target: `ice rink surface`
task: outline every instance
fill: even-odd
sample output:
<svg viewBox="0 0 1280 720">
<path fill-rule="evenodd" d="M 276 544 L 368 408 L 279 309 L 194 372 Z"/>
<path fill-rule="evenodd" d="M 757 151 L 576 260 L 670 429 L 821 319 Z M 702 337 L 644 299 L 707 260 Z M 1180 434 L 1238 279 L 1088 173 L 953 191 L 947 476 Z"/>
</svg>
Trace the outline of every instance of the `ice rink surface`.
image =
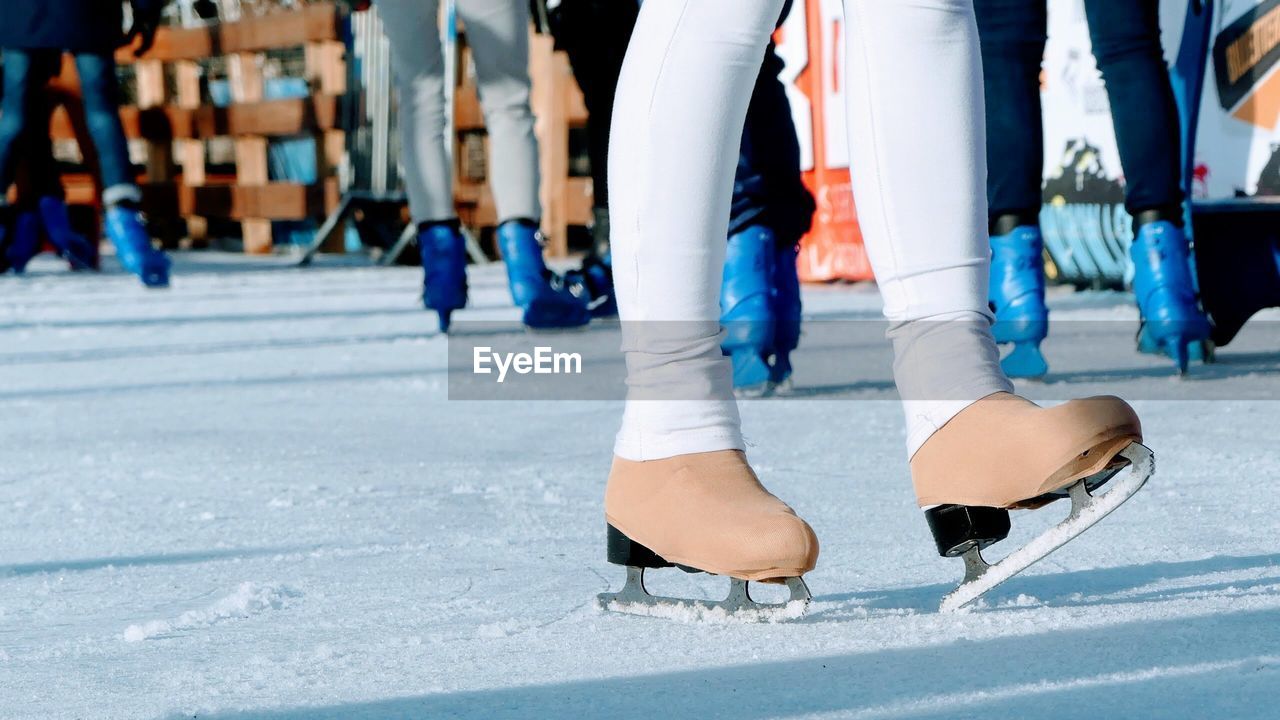
<svg viewBox="0 0 1280 720">
<path fill-rule="evenodd" d="M 1103 524 L 992 594 L 973 612 L 940 616 L 936 603 L 961 575 L 960 561 L 938 558 L 909 486 L 898 404 L 885 399 L 882 383 L 842 383 L 830 369 L 877 351 L 811 330 L 797 359 L 797 398 L 746 402 L 743 411 L 751 457 L 766 484 L 812 522 L 823 544 L 819 567 L 807 577 L 816 599 L 808 616 L 789 625 L 697 624 L 600 614 L 594 594 L 621 585 L 622 570 L 604 563 L 602 495 L 620 410 L 618 402 L 447 402 L 446 341 L 418 305 L 419 270 L 328 266 L 303 271 L 206 252 L 179 257 L 171 291 L 145 291 L 124 275 L 72 276 L 46 257 L 24 278 L 0 277 L 0 713 L 5 718 L 665 718 L 1273 718 L 1280 679 L 1280 378 L 1280 347 L 1258 322 L 1187 381 L 1170 378 L 1167 362 L 1100 345 L 1102 334 L 1131 339 L 1137 317 L 1125 294 L 1053 292 L 1055 332 L 1046 347 L 1054 374 L 1021 389 L 1050 398 L 1109 391 L 1135 397 L 1158 468 L 1147 488 Z M 879 300 L 869 286 L 807 288 L 807 318 L 874 316 Z M 514 319 L 500 265 L 472 270 L 472 306 L 459 319 Z M 723 592 L 726 580 L 669 571 L 652 575 L 655 591 L 706 598 Z M 1010 547 L 1059 519 L 1064 508 L 1015 515 Z"/>
</svg>

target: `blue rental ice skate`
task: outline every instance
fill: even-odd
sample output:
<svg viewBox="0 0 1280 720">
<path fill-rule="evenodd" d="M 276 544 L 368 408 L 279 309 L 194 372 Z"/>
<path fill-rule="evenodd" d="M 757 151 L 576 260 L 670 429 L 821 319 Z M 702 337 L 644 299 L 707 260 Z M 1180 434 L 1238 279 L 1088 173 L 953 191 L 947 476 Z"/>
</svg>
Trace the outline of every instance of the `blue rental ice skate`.
<svg viewBox="0 0 1280 720">
<path fill-rule="evenodd" d="M 465 240 L 457 226 L 452 223 L 440 223 L 421 228 L 418 235 L 418 242 L 424 274 L 423 301 L 425 307 L 438 313 L 440 332 L 447 333 L 450 326 L 452 313 L 466 305 L 468 290 L 466 272 L 466 259 Z"/>
<path fill-rule="evenodd" d="M 618 313 L 616 298 L 614 292 L 610 254 L 606 254 L 602 257 L 592 254 L 588 254 L 579 269 L 566 272 L 563 277 L 563 281 L 574 295 L 586 298 L 591 317 L 596 318 L 616 317 Z"/>
<path fill-rule="evenodd" d="M 770 383 L 775 392 L 785 392 L 789 389 L 792 370 L 790 355 L 798 346 L 800 337 L 802 314 L 801 294 L 797 268 L 798 246 L 793 244 L 777 247 L 773 274 L 773 294 L 775 318 L 774 347 L 774 357 L 770 375 Z"/>
<path fill-rule="evenodd" d="M 578 327 L 588 324 L 591 318 L 587 298 L 574 295 L 564 281 L 550 272 L 543 261 L 541 244 L 538 239 L 536 227 L 528 221 L 514 220 L 499 225 L 496 234 L 500 251 L 505 262 L 513 302 L 523 310 L 523 323 L 532 329 L 557 329 Z"/>
<path fill-rule="evenodd" d="M 166 254 L 152 245 L 151 238 L 144 225 L 139 211 L 129 207 L 117 205 L 106 208 L 105 216 L 106 233 L 115 248 L 118 260 L 127 271 L 138 276 L 147 288 L 163 288 L 169 285 L 170 260 Z"/>
<path fill-rule="evenodd" d="M 90 242 L 72 228 L 66 203 L 60 197 L 46 196 L 40 198 L 37 205 L 42 224 L 49 240 L 63 258 L 67 260 L 73 270 L 97 270 L 99 266 L 99 258 L 96 245 Z"/>
<path fill-rule="evenodd" d="M 774 307 L 773 286 L 777 253 L 775 235 L 767 229 L 759 226 L 753 226 L 729 237 L 720 299 L 721 321 L 726 333 L 721 348 L 732 359 L 734 392 L 746 396 L 760 396 L 769 391 L 772 374 L 768 359 L 775 351 L 776 316 Z"/>
<path fill-rule="evenodd" d="M 8 240 L 4 253 L 4 262 L 14 270 L 15 274 L 22 274 L 31 260 L 40 253 L 42 242 L 39 219 L 33 211 L 23 209 L 15 214 L 9 227 Z"/>
<path fill-rule="evenodd" d="M 1045 281 L 1043 267 L 1043 241 L 1039 226 L 1022 225 L 991 237 L 992 259 L 990 278 L 989 297 L 996 315 L 993 331 L 995 341 L 1000 344 L 1013 343 L 1013 350 L 1000 362 L 1004 372 L 1013 378 L 1036 378 L 1047 374 L 1048 366 L 1039 346 L 1048 334 L 1048 310 L 1045 304 Z"/>
<path fill-rule="evenodd" d="M 1139 350 L 1145 345 L 1173 358 L 1179 372 L 1186 374 L 1194 346 L 1201 349 L 1200 356 L 1204 358 L 1203 345 L 1210 335 L 1210 324 L 1199 306 L 1192 274 L 1189 246 L 1186 237 L 1178 226 L 1166 220 L 1157 220 L 1140 224 L 1131 248 L 1135 272 L 1133 286 L 1142 321 L 1139 333 Z"/>
</svg>

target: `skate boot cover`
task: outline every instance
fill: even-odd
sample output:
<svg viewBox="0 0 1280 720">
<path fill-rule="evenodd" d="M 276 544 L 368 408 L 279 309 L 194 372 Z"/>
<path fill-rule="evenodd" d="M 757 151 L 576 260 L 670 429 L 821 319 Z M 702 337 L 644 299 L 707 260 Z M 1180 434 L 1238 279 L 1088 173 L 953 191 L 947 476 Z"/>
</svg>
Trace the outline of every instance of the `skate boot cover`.
<svg viewBox="0 0 1280 720">
<path fill-rule="evenodd" d="M 440 332 L 448 332 L 453 311 L 465 307 L 467 300 L 467 285 L 465 240 L 458 228 L 448 223 L 430 225 L 419 232 L 418 241 L 424 275 L 423 300 L 425 307 L 438 312 Z"/>
<path fill-rule="evenodd" d="M 742 580 L 755 581 L 799 577 L 815 567 L 820 547 L 812 528 L 790 508 L 761 485 L 741 451 L 725 450 L 640 462 L 615 458 L 606 490 L 605 509 L 608 525 L 669 563 Z"/>
<path fill-rule="evenodd" d="M 1023 398 L 1007 393 L 995 393 L 972 404 L 934 433 L 911 459 L 912 476 L 919 506 L 955 505 L 994 508 L 1037 507 L 1058 498 L 1055 494 L 1079 480 L 1104 472 L 1121 450 L 1143 439 L 1139 419 L 1127 402 L 1112 396 L 1101 396 L 1072 401 L 1045 409 Z"/>
<path fill-rule="evenodd" d="M 1211 334 L 1207 318 L 1198 305 L 1196 288 L 1193 281 L 1187 239 L 1179 227 L 1168 221 L 1161 220 L 1146 223 L 1139 228 L 1131 248 L 1135 274 L 1133 284 L 1136 300 L 1143 319 L 1141 333 L 1148 348 L 1154 347 L 1175 360 L 1179 371 L 1185 373 L 1191 358 L 1191 346 L 1203 343 Z"/>
<path fill-rule="evenodd" d="M 721 349 L 732 358 L 734 388 L 742 394 L 759 395 L 767 391 L 771 376 L 768 359 L 774 352 L 775 319 L 773 290 L 776 243 L 774 234 L 766 228 L 753 226 L 728 238 L 720 300 L 721 322 L 726 331 Z"/>
<path fill-rule="evenodd" d="M 1043 240 L 1039 226 L 1021 225 L 1004 234 L 991 237 L 992 260 L 989 290 L 989 298 L 997 318 L 992 331 L 998 344 L 1012 343 L 1015 347 L 1002 361 L 1002 368 L 1009 377 L 1040 377 L 1048 371 L 1047 365 L 1039 346 L 1048 334 L 1048 312 L 1045 302 L 1045 282 L 1043 268 Z"/>
<path fill-rule="evenodd" d="M 496 233 L 498 244 L 506 267 L 513 303 L 523 310 L 522 320 L 527 327 L 538 329 L 571 328 L 589 324 L 591 316 L 588 300 L 574 295 L 565 283 L 551 275 L 544 263 L 536 227 L 526 221 L 514 220 L 499 225 Z"/>
</svg>

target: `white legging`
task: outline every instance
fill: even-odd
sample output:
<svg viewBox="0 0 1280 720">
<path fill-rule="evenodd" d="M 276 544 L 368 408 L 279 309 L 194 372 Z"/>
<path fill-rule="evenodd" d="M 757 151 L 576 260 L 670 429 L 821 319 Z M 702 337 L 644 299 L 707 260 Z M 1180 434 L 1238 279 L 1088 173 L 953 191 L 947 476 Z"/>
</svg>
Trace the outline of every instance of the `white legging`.
<svg viewBox="0 0 1280 720">
<path fill-rule="evenodd" d="M 628 400 L 614 452 L 633 461 L 744 447 L 727 359 L 721 355 L 718 305 L 734 171 L 748 99 L 784 0 L 650 0 L 645 3 L 626 58 L 613 120 L 610 175 L 613 262 L 628 373 Z M 895 353 L 894 375 L 906 411 L 908 455 L 960 410 L 984 395 L 1013 389 L 999 366 L 987 301 L 989 261 L 986 221 L 983 86 L 972 0 L 845 0 L 847 23 L 847 97 L 853 183 L 861 228 L 883 299 Z"/>
<path fill-rule="evenodd" d="M 475 66 L 479 93 L 490 143 L 489 177 L 499 221 L 521 218 L 540 219 L 538 153 L 531 110 L 528 65 L 529 14 L 527 0 L 457 0 L 458 13 L 464 23 Z M 445 144 L 446 116 L 444 64 L 439 31 L 440 0 L 377 0 L 376 5 L 390 43 L 399 99 L 399 121 L 405 182 L 412 218 L 416 223 L 454 219 L 452 171 Z"/>
</svg>

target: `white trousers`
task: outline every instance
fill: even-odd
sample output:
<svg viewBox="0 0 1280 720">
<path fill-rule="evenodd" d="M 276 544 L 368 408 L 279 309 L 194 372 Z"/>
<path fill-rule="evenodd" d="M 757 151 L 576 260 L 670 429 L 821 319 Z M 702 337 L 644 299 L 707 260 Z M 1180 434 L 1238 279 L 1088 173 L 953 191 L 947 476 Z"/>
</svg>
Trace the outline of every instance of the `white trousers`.
<svg viewBox="0 0 1280 720">
<path fill-rule="evenodd" d="M 475 66 L 480 99 L 489 136 L 489 180 L 500 221 L 522 218 L 540 220 L 538 156 L 530 98 L 528 31 L 530 26 L 527 0 L 457 0 L 458 13 L 464 23 Z M 376 5 L 390 44 L 399 100 L 399 122 L 404 173 L 411 215 L 416 223 L 456 218 L 453 197 L 452 170 L 447 152 L 444 63 L 439 30 L 440 0 L 377 0 Z"/>
<path fill-rule="evenodd" d="M 609 161 L 613 264 L 628 374 L 628 399 L 614 452 L 625 459 L 648 460 L 695 452 L 744 448 L 728 363 L 720 351 L 719 297 L 733 179 L 747 104 L 768 40 L 781 10 L 782 0 L 651 0 L 645 2 L 627 54 L 614 114 Z M 975 399 L 1013 388 L 1000 369 L 987 301 L 989 264 L 986 218 L 983 84 L 972 0 L 846 0 L 846 69 L 852 175 L 861 228 L 882 296 L 895 356 L 894 375 L 906 412 L 908 455 L 913 454 L 936 430 Z"/>
</svg>

